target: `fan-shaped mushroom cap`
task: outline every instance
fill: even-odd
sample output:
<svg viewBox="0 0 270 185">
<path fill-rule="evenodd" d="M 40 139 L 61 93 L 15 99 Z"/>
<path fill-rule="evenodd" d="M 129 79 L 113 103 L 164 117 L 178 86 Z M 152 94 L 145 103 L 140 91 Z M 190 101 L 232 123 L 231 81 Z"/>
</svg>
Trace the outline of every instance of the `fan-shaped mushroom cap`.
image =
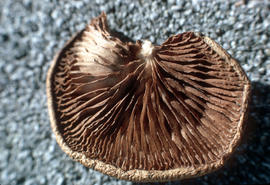
<svg viewBox="0 0 270 185">
<path fill-rule="evenodd" d="M 216 43 L 208 37 L 192 32 L 187 32 L 171 37 L 160 46 L 155 46 L 148 41 L 124 42 L 111 34 L 106 23 L 106 16 L 103 14 L 92 20 L 91 24 L 69 41 L 55 58 L 48 73 L 47 88 L 48 104 L 52 128 L 61 147 L 69 156 L 86 166 L 115 177 L 122 179 L 136 181 L 164 181 L 188 178 L 201 175 L 215 170 L 223 165 L 226 158 L 230 155 L 239 142 L 243 127 L 243 123 L 246 113 L 250 91 L 250 82 L 238 63 Z"/>
</svg>

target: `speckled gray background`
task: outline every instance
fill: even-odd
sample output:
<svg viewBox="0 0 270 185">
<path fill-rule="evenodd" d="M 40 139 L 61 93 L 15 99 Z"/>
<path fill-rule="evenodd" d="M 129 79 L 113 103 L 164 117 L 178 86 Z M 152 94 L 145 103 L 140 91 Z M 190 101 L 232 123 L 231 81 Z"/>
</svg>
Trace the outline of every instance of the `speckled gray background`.
<svg viewBox="0 0 270 185">
<path fill-rule="evenodd" d="M 145 0 L 114 1 L 96 0 L 92 1 L 88 0 L 81 1 L 69 0 L 0 0 L 0 156 L 0 185 L 36 185 L 40 184 L 55 185 L 114 184 L 132 184 L 131 182 L 121 181 L 101 174 L 72 161 L 67 155 L 60 150 L 51 131 L 47 111 L 45 87 L 46 72 L 54 55 L 75 32 L 81 29 L 94 17 L 105 11 L 108 15 L 109 24 L 111 28 L 122 32 L 133 40 L 140 39 L 148 39 L 157 44 L 161 43 L 170 35 L 190 30 L 202 32 L 211 37 L 223 46 L 232 55 L 239 60 L 252 82 L 253 88 L 253 94 L 251 100 L 250 117 L 247 123 L 248 127 L 244 143 L 224 168 L 212 174 L 180 183 L 185 184 L 257 184 L 270 183 L 270 61 L 270 2 L 266 0 L 249 0 L 247 5 L 239 4 L 237 0 L 230 1 L 176 0 L 157 0 L 152 2 Z M 179 184 L 179 182 L 170 182 L 166 184 Z"/>
</svg>

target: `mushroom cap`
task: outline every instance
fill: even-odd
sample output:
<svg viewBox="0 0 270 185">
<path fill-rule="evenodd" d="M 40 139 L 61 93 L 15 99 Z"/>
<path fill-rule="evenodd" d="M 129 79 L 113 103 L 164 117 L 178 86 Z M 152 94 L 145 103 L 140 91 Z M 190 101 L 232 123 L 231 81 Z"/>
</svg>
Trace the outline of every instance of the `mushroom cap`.
<svg viewBox="0 0 270 185">
<path fill-rule="evenodd" d="M 250 82 L 238 62 L 209 37 L 192 32 L 187 32 L 173 36 L 159 46 L 154 46 L 148 41 L 124 42 L 112 34 L 108 28 L 106 21 L 106 16 L 103 12 L 99 17 L 93 19 L 91 23 L 83 30 L 74 36 L 55 57 L 48 72 L 47 79 L 47 90 L 48 106 L 52 129 L 60 146 L 70 157 L 86 166 L 120 179 L 144 182 L 178 180 L 199 176 L 213 171 L 223 166 L 225 161 L 232 153 L 240 141 L 244 126 L 250 92 Z"/>
</svg>

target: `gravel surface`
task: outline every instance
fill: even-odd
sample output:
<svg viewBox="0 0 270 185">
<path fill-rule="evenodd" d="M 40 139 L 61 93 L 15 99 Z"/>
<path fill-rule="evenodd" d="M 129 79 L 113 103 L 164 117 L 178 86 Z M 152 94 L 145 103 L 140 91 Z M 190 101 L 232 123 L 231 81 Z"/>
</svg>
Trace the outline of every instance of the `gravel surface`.
<svg viewBox="0 0 270 185">
<path fill-rule="evenodd" d="M 46 184 L 50 185 L 113 184 L 132 184 L 131 182 L 121 181 L 84 167 L 78 163 L 74 162 L 60 149 L 50 128 L 46 100 L 45 85 L 46 73 L 54 55 L 72 35 L 83 28 L 94 17 L 105 11 L 108 15 L 109 24 L 111 28 L 121 32 L 134 40 L 141 39 L 147 39 L 157 44 L 162 43 L 168 36 L 190 30 L 201 32 L 211 37 L 223 46 L 233 56 L 238 59 L 252 82 L 253 88 L 253 94 L 251 100 L 250 117 L 247 123 L 247 133 L 244 142 L 224 168 L 212 174 L 191 180 L 182 181 L 182 184 L 259 184 L 270 183 L 270 27 L 270 1 L 264 0 L 250 0 L 247 4 L 243 4 L 239 1 L 167 0 L 157 0 L 152 2 L 145 0 L 136 1 L 132 0 L 123 1 L 117 0 L 86 0 L 82 1 L 68 0 L 45 0 L 41 1 L 31 0 L 0 0 L 0 141 L 0 185 L 31 185 Z M 169 182 L 165 184 L 179 184 L 179 182 Z"/>
</svg>

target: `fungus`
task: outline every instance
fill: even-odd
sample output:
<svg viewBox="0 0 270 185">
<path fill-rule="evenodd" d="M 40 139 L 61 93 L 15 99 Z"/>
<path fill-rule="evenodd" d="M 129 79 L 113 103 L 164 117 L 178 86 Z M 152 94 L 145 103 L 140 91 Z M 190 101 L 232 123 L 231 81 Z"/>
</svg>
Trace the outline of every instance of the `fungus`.
<svg viewBox="0 0 270 185">
<path fill-rule="evenodd" d="M 244 121 L 247 114 L 248 99 L 250 92 L 250 82 L 239 64 L 223 49 L 215 42 L 208 37 L 195 32 L 187 32 L 170 37 L 161 46 L 155 46 L 150 41 L 124 42 L 110 32 L 106 22 L 106 16 L 103 12 L 99 17 L 93 19 L 90 25 L 73 37 L 56 56 L 48 72 L 47 83 L 48 106 L 52 129 L 62 150 L 75 160 L 102 173 L 122 179 L 141 182 L 179 180 L 199 176 L 213 171 L 221 167 L 239 143 L 243 130 Z"/>
</svg>

